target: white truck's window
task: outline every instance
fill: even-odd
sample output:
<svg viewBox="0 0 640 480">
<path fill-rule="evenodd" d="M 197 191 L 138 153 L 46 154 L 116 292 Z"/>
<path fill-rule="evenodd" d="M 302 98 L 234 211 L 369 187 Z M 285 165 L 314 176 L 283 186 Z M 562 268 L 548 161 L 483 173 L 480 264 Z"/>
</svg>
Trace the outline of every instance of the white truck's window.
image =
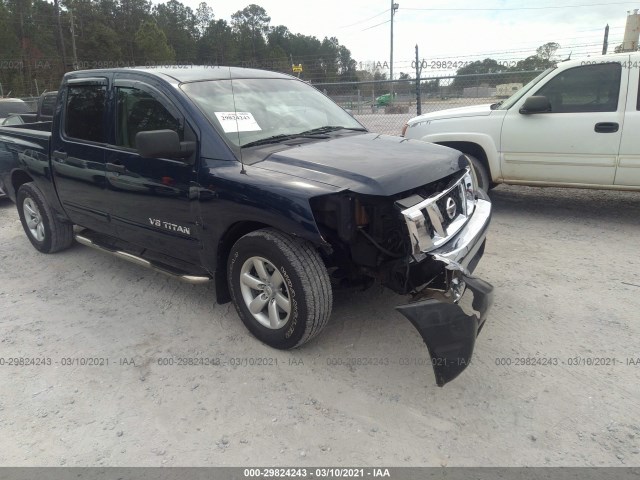
<svg viewBox="0 0 640 480">
<path fill-rule="evenodd" d="M 620 89 L 621 75 L 622 68 L 620 63 L 608 63 L 575 67 L 559 73 L 534 94 L 547 97 L 551 104 L 553 113 L 600 112 L 612 112 L 617 110 Z"/>
<path fill-rule="evenodd" d="M 106 141 L 104 129 L 104 117 L 106 86 L 100 85 L 77 85 L 68 88 L 65 112 L 65 135 L 71 138 L 103 143 Z"/>
</svg>

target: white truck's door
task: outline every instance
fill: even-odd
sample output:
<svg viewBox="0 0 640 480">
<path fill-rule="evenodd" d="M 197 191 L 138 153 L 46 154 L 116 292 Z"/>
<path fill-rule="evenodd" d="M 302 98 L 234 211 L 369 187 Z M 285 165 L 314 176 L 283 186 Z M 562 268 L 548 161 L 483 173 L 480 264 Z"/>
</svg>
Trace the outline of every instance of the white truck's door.
<svg viewBox="0 0 640 480">
<path fill-rule="evenodd" d="M 630 74 L 629 81 L 629 90 L 623 130 L 620 149 L 619 161 L 614 182 L 615 185 L 640 187 L 640 55 L 632 55 L 629 65 Z"/>
<path fill-rule="evenodd" d="M 616 61 L 601 63 L 607 60 L 588 61 L 583 65 L 565 68 L 560 65 L 557 73 L 548 77 L 542 85 L 526 95 L 510 108 L 505 118 L 501 135 L 501 158 L 502 174 L 505 181 L 522 181 L 545 184 L 561 183 L 566 184 L 613 185 L 621 138 L 627 94 L 629 71 L 623 64 L 629 57 L 617 57 Z M 527 98 L 535 95 L 547 97 L 551 105 L 551 113 L 521 114 L 520 110 Z"/>
</svg>

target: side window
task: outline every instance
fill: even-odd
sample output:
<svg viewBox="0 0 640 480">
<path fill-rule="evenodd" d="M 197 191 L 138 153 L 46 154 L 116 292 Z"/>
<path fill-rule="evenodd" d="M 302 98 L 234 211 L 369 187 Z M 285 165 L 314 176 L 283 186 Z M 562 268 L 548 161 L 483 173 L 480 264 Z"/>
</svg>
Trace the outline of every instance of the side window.
<svg viewBox="0 0 640 480">
<path fill-rule="evenodd" d="M 104 127 L 104 114 L 105 106 L 106 86 L 100 85 L 78 85 L 68 87 L 65 115 L 65 121 L 64 130 L 67 137 L 103 143 L 106 141 Z"/>
<path fill-rule="evenodd" d="M 135 141 L 136 134 L 143 131 L 168 129 L 177 131 L 181 141 L 184 140 L 184 132 L 182 122 L 176 118 L 157 100 L 148 93 L 138 89 L 125 87 L 119 87 L 117 91 L 116 136 L 116 145 L 128 148 L 136 148 Z"/>
<path fill-rule="evenodd" d="M 569 69 L 559 74 L 537 91 L 535 95 L 545 95 L 551 103 L 553 113 L 598 112 L 612 112 L 617 111 L 620 87 L 622 66 L 618 63 L 607 63 L 590 65 Z"/>
</svg>

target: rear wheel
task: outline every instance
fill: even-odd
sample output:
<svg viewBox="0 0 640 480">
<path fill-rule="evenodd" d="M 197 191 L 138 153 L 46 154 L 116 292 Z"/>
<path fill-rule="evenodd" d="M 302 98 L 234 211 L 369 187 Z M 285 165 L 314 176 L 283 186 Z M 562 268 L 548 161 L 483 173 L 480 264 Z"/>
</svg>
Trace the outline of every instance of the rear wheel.
<svg viewBox="0 0 640 480">
<path fill-rule="evenodd" d="M 271 229 L 263 229 L 248 234 L 239 239 L 232 248 L 228 263 L 227 274 L 232 300 L 243 323 L 258 339 L 272 347 L 280 349 L 294 348 L 307 342 L 317 335 L 327 324 L 332 308 L 332 294 L 328 273 L 317 251 L 308 243 Z"/>
<path fill-rule="evenodd" d="M 58 219 L 47 204 L 43 194 L 33 183 L 29 182 L 22 185 L 19 189 L 17 195 L 17 206 L 20 219 L 27 236 L 35 248 L 42 253 L 53 253 L 68 248 L 73 242 L 73 226 Z"/>
</svg>

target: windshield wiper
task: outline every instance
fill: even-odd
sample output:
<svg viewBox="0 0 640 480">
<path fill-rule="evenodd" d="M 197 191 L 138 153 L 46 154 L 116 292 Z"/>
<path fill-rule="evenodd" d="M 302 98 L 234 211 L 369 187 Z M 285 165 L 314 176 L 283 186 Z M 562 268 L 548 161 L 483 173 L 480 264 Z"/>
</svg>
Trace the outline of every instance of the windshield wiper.
<svg viewBox="0 0 640 480">
<path fill-rule="evenodd" d="M 300 135 L 310 135 L 328 133 L 334 131 L 340 130 L 363 131 L 368 131 L 364 128 L 353 128 L 341 126 L 324 126 L 301 132 Z"/>
<path fill-rule="evenodd" d="M 241 145 L 242 148 L 268 144 L 277 143 L 286 140 L 300 137 L 300 134 L 279 134 L 275 135 L 261 139 L 249 142 L 245 144 Z"/>
</svg>

